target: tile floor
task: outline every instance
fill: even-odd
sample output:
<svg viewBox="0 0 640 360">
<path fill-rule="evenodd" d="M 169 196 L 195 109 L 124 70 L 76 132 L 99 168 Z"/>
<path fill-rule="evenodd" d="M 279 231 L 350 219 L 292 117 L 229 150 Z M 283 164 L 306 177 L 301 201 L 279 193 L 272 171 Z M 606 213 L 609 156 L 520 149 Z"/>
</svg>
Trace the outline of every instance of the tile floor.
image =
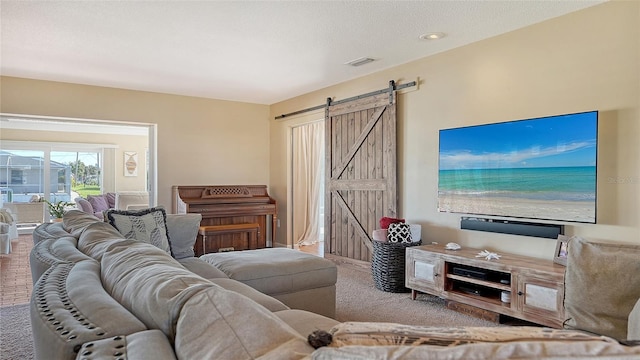
<svg viewBox="0 0 640 360">
<path fill-rule="evenodd" d="M 300 251 L 321 257 L 324 257 L 324 242 L 322 241 L 318 241 L 320 242 L 317 242 L 312 245 L 295 245 L 294 248 Z"/>
<path fill-rule="evenodd" d="M 32 235 L 19 235 L 19 238 L 12 241 L 12 253 L 0 255 L 0 306 L 7 306 L 28 303 L 30 300 L 32 289 L 32 282 L 29 264 L 29 254 L 33 244 Z"/>
<path fill-rule="evenodd" d="M 0 255 L 0 306 L 8 306 L 27 303 L 30 301 L 32 289 L 32 282 L 29 264 L 29 254 L 33 244 L 32 235 L 20 235 L 18 239 L 12 241 L 12 250 L 11 254 L 5 255 Z M 324 242 L 319 242 L 313 245 L 296 247 L 301 251 L 320 256 L 324 256 Z"/>
</svg>

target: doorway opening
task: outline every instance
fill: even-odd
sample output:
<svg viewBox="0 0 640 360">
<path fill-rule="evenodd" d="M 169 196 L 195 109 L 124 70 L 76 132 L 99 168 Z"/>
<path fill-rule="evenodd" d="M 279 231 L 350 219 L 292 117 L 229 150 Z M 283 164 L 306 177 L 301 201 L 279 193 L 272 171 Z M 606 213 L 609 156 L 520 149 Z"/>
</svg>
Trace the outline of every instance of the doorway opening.
<svg viewBox="0 0 640 360">
<path fill-rule="evenodd" d="M 74 202 L 75 198 L 110 192 L 133 191 L 149 193 L 149 206 L 155 205 L 157 195 L 156 124 L 25 115 L 17 114 L 0 114 L 0 128 L 2 132 L 0 148 L 0 207 L 10 207 L 20 222 L 36 224 L 49 221 L 49 212 L 42 208 L 44 200 L 55 202 Z M 127 176 L 125 167 L 124 152 L 134 150 L 141 154 L 137 176 Z"/>
<path fill-rule="evenodd" d="M 325 139 L 324 134 L 324 121 L 321 120 L 293 127 L 291 133 L 291 171 L 292 177 L 291 181 L 292 187 L 291 191 L 292 205 L 292 226 L 291 230 L 294 248 L 320 256 L 324 256 L 324 183 L 325 179 L 324 160 Z"/>
</svg>

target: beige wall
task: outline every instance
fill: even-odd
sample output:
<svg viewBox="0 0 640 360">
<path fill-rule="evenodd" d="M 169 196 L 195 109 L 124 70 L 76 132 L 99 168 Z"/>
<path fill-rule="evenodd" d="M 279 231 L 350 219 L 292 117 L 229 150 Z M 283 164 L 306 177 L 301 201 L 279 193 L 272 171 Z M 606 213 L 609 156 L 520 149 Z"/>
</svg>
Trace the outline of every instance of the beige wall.
<svg viewBox="0 0 640 360">
<path fill-rule="evenodd" d="M 75 132 L 40 131 L 36 130 L 31 131 L 8 129 L 2 129 L 0 135 L 0 142 L 5 140 L 20 141 L 61 142 L 83 144 L 97 144 L 113 146 L 105 154 L 103 174 L 103 191 L 137 191 L 146 189 L 146 152 L 149 144 L 147 136 L 102 134 Z M 136 151 L 138 155 L 138 176 L 132 177 L 124 177 L 124 151 Z"/>
<path fill-rule="evenodd" d="M 121 121 L 158 124 L 158 204 L 171 208 L 171 185 L 242 184 L 269 184 L 268 130 L 268 106 L 244 103 L 99 87 L 8 77 L 1 77 L 0 82 L 0 112 L 7 113 Z M 116 156 L 116 161 L 122 161 L 122 154 Z M 121 150 L 130 150 L 123 146 Z"/>
<path fill-rule="evenodd" d="M 437 213 L 438 129 L 600 109 L 598 196 L 598 225 L 567 225 L 565 233 L 593 239 L 608 239 L 640 243 L 640 140 L 640 71 L 640 4 L 636 2 L 615 2 L 601 5 L 490 39 L 288 100 L 271 106 L 271 187 L 277 198 L 287 198 L 287 180 L 288 132 L 291 125 L 324 117 L 322 113 L 307 114 L 288 120 L 273 120 L 274 116 L 325 103 L 327 96 L 338 100 L 387 87 L 389 79 L 404 83 L 420 78 L 420 86 L 398 96 L 398 157 L 399 213 L 411 222 L 423 224 L 423 241 L 444 243 L 452 241 L 471 246 L 530 255 L 543 258 L 552 258 L 556 240 L 471 231 L 461 231 L 459 227 L 460 215 Z"/>
<path fill-rule="evenodd" d="M 640 7 L 639 2 L 614 2 L 597 6 L 490 39 L 298 97 L 270 106 L 6 77 L 0 79 L 0 112 L 10 113 L 115 120 L 158 124 L 158 167 L 159 203 L 170 207 L 170 187 L 175 184 L 266 184 L 279 203 L 279 217 L 282 223 L 277 242 L 286 242 L 288 163 L 289 129 L 292 125 L 323 118 L 322 111 L 280 121 L 273 120 L 274 116 L 321 104 L 330 96 L 337 100 L 386 87 L 390 79 L 402 83 L 420 79 L 420 87 L 403 91 L 398 100 L 398 147 L 399 212 L 410 221 L 423 224 L 424 241 L 455 242 L 478 247 L 551 258 L 556 243 L 552 240 L 459 230 L 459 215 L 438 213 L 436 209 L 437 191 L 437 135 L 440 128 L 504 121 L 597 109 L 601 110 L 598 189 L 598 225 L 569 225 L 566 232 L 590 238 L 640 242 L 640 143 L 637 139 L 640 129 L 640 41 L 639 37 Z"/>
</svg>

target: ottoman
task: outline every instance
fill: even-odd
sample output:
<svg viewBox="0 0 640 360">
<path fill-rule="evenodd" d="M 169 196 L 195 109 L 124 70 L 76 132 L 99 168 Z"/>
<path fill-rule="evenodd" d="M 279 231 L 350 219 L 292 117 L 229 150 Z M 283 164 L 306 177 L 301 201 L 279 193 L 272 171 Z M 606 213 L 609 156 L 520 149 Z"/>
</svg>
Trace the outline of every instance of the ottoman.
<svg viewBox="0 0 640 360">
<path fill-rule="evenodd" d="M 305 310 L 329 317 L 335 318 L 337 269 L 335 264 L 329 260 L 288 248 L 266 248 L 262 249 L 206 254 L 199 258 L 218 268 L 231 278 L 246 284 L 261 292 L 279 300 L 291 308 Z"/>
</svg>

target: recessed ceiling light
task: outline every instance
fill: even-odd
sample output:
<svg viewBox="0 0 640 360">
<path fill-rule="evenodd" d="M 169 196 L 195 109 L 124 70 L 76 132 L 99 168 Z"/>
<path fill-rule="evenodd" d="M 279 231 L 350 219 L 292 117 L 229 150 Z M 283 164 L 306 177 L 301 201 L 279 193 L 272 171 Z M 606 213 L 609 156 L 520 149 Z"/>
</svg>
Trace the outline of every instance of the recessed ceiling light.
<svg viewBox="0 0 640 360">
<path fill-rule="evenodd" d="M 345 63 L 345 65 L 355 66 L 359 66 L 375 61 L 375 59 L 367 57 L 360 57 L 362 58 L 355 59 Z"/>
<path fill-rule="evenodd" d="M 435 40 L 440 39 L 446 36 L 446 34 L 441 32 L 430 32 L 432 33 L 427 33 L 419 36 L 420 39 L 423 40 Z"/>
</svg>

